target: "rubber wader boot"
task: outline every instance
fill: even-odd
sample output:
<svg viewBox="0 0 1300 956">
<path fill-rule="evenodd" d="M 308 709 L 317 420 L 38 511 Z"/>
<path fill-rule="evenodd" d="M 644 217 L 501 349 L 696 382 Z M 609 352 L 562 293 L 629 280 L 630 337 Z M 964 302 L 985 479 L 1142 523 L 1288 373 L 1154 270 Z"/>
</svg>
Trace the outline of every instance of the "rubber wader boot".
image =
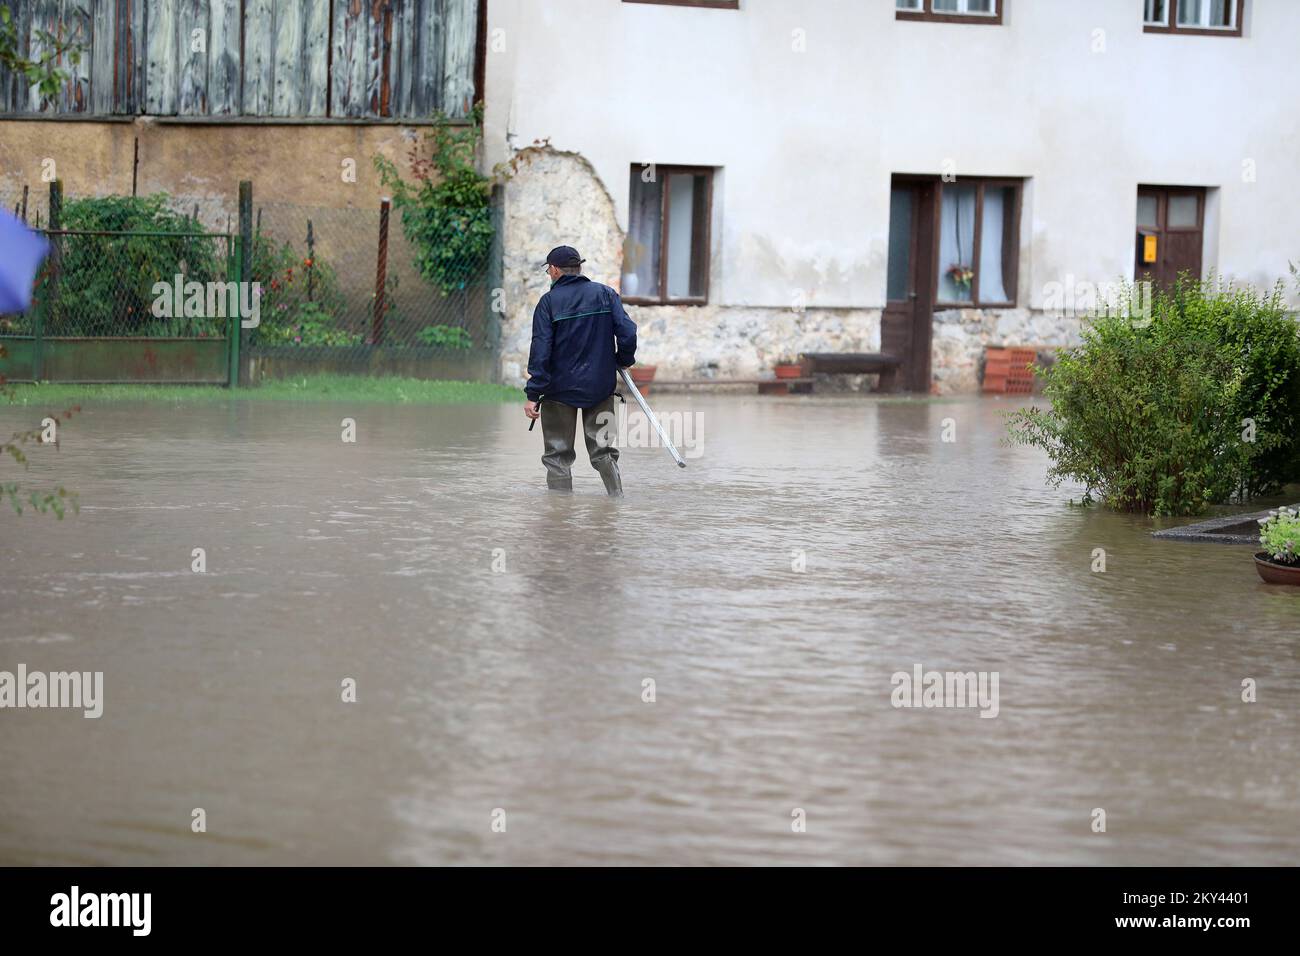
<svg viewBox="0 0 1300 956">
<path fill-rule="evenodd" d="M 547 470 L 547 488 L 557 491 L 572 491 L 571 468 L 576 458 L 575 443 L 578 408 L 553 401 L 546 401 L 541 404 L 541 418 L 545 448 L 542 460 Z M 617 430 L 613 397 L 582 411 L 584 438 L 590 462 L 601 478 L 608 495 L 619 498 L 623 495 L 618 460 L 619 452 L 613 441 Z"/>
<path fill-rule="evenodd" d="M 616 431 L 616 413 L 613 396 L 597 405 L 583 410 L 583 423 L 584 437 L 591 466 L 600 474 L 608 495 L 612 497 L 623 497 L 620 471 L 618 465 L 619 451 L 614 442 Z"/>
</svg>

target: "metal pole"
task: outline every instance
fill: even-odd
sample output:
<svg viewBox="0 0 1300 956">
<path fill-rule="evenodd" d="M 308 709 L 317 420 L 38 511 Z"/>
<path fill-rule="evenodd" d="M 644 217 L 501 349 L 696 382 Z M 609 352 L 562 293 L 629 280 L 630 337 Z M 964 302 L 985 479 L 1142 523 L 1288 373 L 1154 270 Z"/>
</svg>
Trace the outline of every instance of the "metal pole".
<svg viewBox="0 0 1300 956">
<path fill-rule="evenodd" d="M 309 302 L 313 301 L 313 286 L 315 255 L 314 252 L 314 237 L 312 219 L 307 219 L 307 243 L 308 255 L 307 260 L 308 264 L 306 268 L 307 276 L 307 298 Z"/>
<path fill-rule="evenodd" d="M 58 321 L 57 306 L 61 265 L 62 237 L 56 234 L 51 236 L 51 243 L 46 284 L 40 307 L 36 310 L 34 327 L 33 368 L 33 380 L 40 381 L 43 377 L 45 318 L 49 315 L 56 326 Z M 62 217 L 63 185 L 61 179 L 55 179 L 50 184 L 48 230 L 53 231 L 62 230 Z"/>
<path fill-rule="evenodd" d="M 681 468 L 686 468 L 686 463 L 663 429 L 657 418 L 635 385 L 626 368 L 619 368 L 619 374 L 635 400 L 655 429 L 664 445 Z"/>
<path fill-rule="evenodd" d="M 384 332 L 385 295 L 390 203 L 390 199 L 384 196 L 381 200 L 380 220 L 374 309 L 372 323 L 371 344 L 376 345 L 382 344 Z"/>
<path fill-rule="evenodd" d="M 252 181 L 240 181 L 239 186 L 239 228 L 238 267 L 239 297 L 242 303 L 247 282 L 251 281 L 253 248 L 252 227 Z M 240 310 L 235 309 L 231 318 L 228 387 L 238 387 L 240 377 L 240 343 L 242 328 L 242 317 L 238 314 Z"/>
</svg>

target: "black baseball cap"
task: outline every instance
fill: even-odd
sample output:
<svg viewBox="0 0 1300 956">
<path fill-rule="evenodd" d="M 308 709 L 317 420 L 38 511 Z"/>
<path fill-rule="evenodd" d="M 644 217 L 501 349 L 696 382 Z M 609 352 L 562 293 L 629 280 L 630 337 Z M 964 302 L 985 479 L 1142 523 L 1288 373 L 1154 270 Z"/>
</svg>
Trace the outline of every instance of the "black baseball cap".
<svg viewBox="0 0 1300 956">
<path fill-rule="evenodd" d="M 551 250 L 546 257 L 546 265 L 560 268 L 576 266 L 586 262 L 572 246 L 562 245 Z"/>
</svg>

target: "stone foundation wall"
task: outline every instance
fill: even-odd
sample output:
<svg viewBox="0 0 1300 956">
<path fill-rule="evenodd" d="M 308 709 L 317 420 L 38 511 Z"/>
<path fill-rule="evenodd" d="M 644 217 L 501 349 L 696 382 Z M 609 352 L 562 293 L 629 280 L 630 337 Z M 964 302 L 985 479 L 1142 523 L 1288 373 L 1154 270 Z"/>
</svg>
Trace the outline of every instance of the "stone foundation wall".
<svg viewBox="0 0 1300 956">
<path fill-rule="evenodd" d="M 1080 319 L 1018 308 L 1014 309 L 955 309 L 936 312 L 934 316 L 932 350 L 932 390 L 939 394 L 969 393 L 980 390 L 985 347 L 1032 346 L 1049 349 L 1079 344 Z"/>
<path fill-rule="evenodd" d="M 798 314 L 788 309 L 715 306 L 628 306 L 629 314 L 638 325 L 638 334 L 644 345 L 638 347 L 638 362 L 658 366 L 657 377 L 669 379 L 690 378 L 772 378 L 772 367 L 782 359 L 795 359 L 800 352 L 878 351 L 880 339 L 880 310 L 808 309 Z"/>
</svg>

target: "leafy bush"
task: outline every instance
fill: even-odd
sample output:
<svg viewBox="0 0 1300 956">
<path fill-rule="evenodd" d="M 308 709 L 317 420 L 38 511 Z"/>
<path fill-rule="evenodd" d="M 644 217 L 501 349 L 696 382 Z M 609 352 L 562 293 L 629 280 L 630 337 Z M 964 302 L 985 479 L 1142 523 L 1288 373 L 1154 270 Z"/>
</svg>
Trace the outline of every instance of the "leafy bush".
<svg viewBox="0 0 1300 956">
<path fill-rule="evenodd" d="M 1261 520 L 1260 546 L 1274 561 L 1285 564 L 1300 564 L 1300 511 L 1284 507 L 1270 511 L 1270 517 Z"/>
<path fill-rule="evenodd" d="M 20 482 L 0 479 L 0 500 L 8 499 L 14 511 L 22 515 L 24 503 L 29 504 L 39 513 L 52 512 L 62 521 L 66 504 L 71 504 L 75 512 L 79 510 L 77 494 L 61 486 L 48 491 L 43 491 L 26 486 Z M 0 439 L 0 463 L 9 458 L 24 470 L 28 468 L 29 463 L 24 446 L 43 440 L 43 429 L 29 429 L 21 432 L 16 432 L 7 440 Z M 55 429 L 62 428 L 62 422 L 71 419 L 73 414 L 82 410 L 79 404 L 60 413 L 47 413 L 47 417 L 55 420 Z M 12 404 L 15 399 L 14 390 L 6 381 L 4 376 L 0 374 L 0 397 Z M 8 357 L 7 347 L 0 343 L 0 359 Z"/>
<path fill-rule="evenodd" d="M 42 108 L 57 96 L 69 79 L 69 71 L 61 67 L 66 63 L 76 67 L 87 47 L 82 41 L 82 23 L 78 23 L 69 31 L 61 23 L 58 35 L 31 25 L 30 49 L 37 52 L 36 59 L 30 59 L 21 52 L 30 43 L 13 18 L 9 6 L 0 7 L 0 66 L 22 79 L 18 89 L 24 94 L 33 86 L 40 91 Z"/>
<path fill-rule="evenodd" d="M 465 350 L 472 348 L 472 339 L 466 329 L 444 325 L 432 325 L 422 328 L 417 334 L 417 338 L 420 343 L 429 346 L 446 349 Z"/>
<path fill-rule="evenodd" d="M 224 280 L 226 241 L 215 237 L 101 236 L 73 235 L 55 239 L 61 251 L 56 293 L 50 269 L 43 270 L 35 295 L 47 305 L 45 334 L 79 336 L 146 334 L 222 334 L 225 319 L 167 319 L 167 330 L 160 330 L 151 309 L 154 300 L 153 285 L 159 281 L 172 282 L 177 273 L 183 274 L 186 282 Z M 63 206 L 62 226 L 64 230 L 199 233 L 207 232 L 197 220 L 170 210 L 167 196 L 161 193 L 143 197 L 114 196 L 71 200 Z"/>
<path fill-rule="evenodd" d="M 360 333 L 347 329 L 339 319 L 346 314 L 347 306 L 334 269 L 317 256 L 303 258 L 297 253 L 289 242 L 280 242 L 260 233 L 254 236 L 251 272 L 251 280 L 260 284 L 260 324 L 248 334 L 250 342 L 257 345 L 348 346 L 360 344 L 365 337 Z"/>
<path fill-rule="evenodd" d="M 1196 514 L 1211 504 L 1276 492 L 1300 473 L 1300 327 L 1283 311 L 1280 287 L 1265 297 L 1252 290 L 1225 290 L 1184 279 L 1173 290 L 1153 292 L 1149 315 L 1139 316 L 1126 309 L 1095 318 L 1084 330 L 1082 346 L 1064 352 L 1053 367 L 1039 371 L 1051 409 L 1028 407 L 1009 416 L 1010 441 L 1043 449 L 1053 461 L 1047 478 L 1055 486 L 1068 479 L 1084 483 L 1088 503 L 1096 496 L 1113 509 L 1159 514 Z"/>
<path fill-rule="evenodd" d="M 404 182 L 393 162 L 384 157 L 374 156 L 374 164 L 384 184 L 392 189 L 394 204 L 400 212 L 403 231 L 415 250 L 415 265 L 420 275 L 444 294 L 464 289 L 484 272 L 494 233 L 490 204 L 492 178 L 479 173 L 474 162 L 482 135 L 482 103 L 474 106 L 468 126 L 451 122 L 445 114 L 439 113 L 429 135 L 431 159 L 421 159 L 413 148 L 410 161 L 415 183 Z"/>
</svg>

